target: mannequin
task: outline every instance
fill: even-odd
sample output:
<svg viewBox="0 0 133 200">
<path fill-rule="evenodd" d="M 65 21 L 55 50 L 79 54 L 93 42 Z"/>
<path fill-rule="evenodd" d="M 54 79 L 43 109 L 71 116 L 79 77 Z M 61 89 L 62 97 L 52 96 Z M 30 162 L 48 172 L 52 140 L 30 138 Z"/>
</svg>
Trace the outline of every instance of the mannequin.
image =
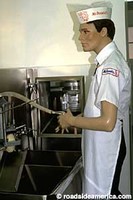
<svg viewBox="0 0 133 200">
<path fill-rule="evenodd" d="M 113 40 L 115 33 L 115 27 L 114 23 L 111 19 L 112 6 L 107 2 L 97 3 L 91 5 L 88 9 L 76 12 L 80 23 L 80 35 L 79 39 L 85 52 L 94 51 L 97 55 L 95 60 L 96 64 L 96 72 L 92 78 L 90 87 L 83 115 L 81 116 L 73 116 L 69 108 L 66 113 L 62 113 L 58 118 L 60 128 L 65 129 L 71 127 L 82 128 L 82 146 L 83 168 L 83 193 L 91 195 L 92 194 L 107 195 L 112 194 L 119 195 L 119 185 L 120 173 L 125 156 L 126 151 L 125 146 L 123 130 L 123 122 L 125 114 L 128 110 L 130 102 L 131 84 L 131 75 L 130 70 L 124 58 Z"/>
</svg>

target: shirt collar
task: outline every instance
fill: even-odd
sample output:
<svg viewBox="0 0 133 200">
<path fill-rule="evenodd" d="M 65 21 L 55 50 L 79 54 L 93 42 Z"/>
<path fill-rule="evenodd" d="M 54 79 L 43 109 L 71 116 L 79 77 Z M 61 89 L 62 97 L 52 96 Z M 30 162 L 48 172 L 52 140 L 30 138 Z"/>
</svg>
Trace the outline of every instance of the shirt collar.
<svg viewBox="0 0 133 200">
<path fill-rule="evenodd" d="M 116 48 L 117 50 L 117 48 L 114 42 L 112 40 L 112 42 L 105 46 L 99 53 L 96 57 L 95 61 L 97 66 L 102 64 L 110 55 Z"/>
</svg>

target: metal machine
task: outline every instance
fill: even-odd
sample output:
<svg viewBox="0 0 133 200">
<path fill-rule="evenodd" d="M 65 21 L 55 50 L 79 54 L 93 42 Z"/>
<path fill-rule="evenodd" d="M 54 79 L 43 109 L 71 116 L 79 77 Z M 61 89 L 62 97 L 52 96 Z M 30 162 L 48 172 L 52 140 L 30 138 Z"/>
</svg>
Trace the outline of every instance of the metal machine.
<svg viewBox="0 0 133 200">
<path fill-rule="evenodd" d="M 81 191 L 80 175 L 81 167 L 82 169 L 80 147 L 81 133 L 81 129 L 70 129 L 62 134 L 60 130 L 57 134 L 55 129 L 58 124 L 57 119 L 58 114 L 65 111 L 69 107 L 75 116 L 83 111 L 84 101 L 84 81 L 83 77 L 45 77 L 38 75 L 38 69 L 2 69 L 0 73 L 0 135 L 0 198 L 5 199 L 24 199 L 28 200 L 33 199 L 57 199 L 55 195 L 59 193 L 63 194 L 77 193 Z M 76 180 L 78 184 L 74 184 Z"/>
</svg>

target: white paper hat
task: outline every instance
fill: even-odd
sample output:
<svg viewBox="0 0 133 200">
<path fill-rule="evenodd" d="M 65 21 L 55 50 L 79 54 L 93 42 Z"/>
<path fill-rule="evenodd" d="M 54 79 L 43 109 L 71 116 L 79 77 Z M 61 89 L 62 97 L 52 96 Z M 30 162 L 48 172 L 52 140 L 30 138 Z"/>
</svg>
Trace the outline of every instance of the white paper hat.
<svg viewBox="0 0 133 200">
<path fill-rule="evenodd" d="M 88 9 L 83 10 L 76 12 L 76 14 L 80 23 L 81 24 L 96 20 L 105 19 L 111 19 L 112 9 L 112 4 L 109 2 L 99 2 L 91 4 Z"/>
</svg>

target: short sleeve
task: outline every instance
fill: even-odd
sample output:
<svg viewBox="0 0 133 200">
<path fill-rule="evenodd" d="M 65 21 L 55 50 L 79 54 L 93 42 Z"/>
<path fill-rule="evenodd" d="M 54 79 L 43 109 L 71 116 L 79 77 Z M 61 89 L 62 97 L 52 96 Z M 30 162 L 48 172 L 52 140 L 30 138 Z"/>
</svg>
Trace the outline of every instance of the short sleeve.
<svg viewBox="0 0 133 200">
<path fill-rule="evenodd" d="M 101 76 L 100 80 L 98 82 L 98 86 L 97 90 L 95 103 L 96 107 L 101 108 L 101 101 L 105 101 L 109 102 L 113 104 L 117 107 L 118 107 L 119 101 L 119 71 L 115 69 L 109 68 L 111 69 L 102 69 Z"/>
</svg>

